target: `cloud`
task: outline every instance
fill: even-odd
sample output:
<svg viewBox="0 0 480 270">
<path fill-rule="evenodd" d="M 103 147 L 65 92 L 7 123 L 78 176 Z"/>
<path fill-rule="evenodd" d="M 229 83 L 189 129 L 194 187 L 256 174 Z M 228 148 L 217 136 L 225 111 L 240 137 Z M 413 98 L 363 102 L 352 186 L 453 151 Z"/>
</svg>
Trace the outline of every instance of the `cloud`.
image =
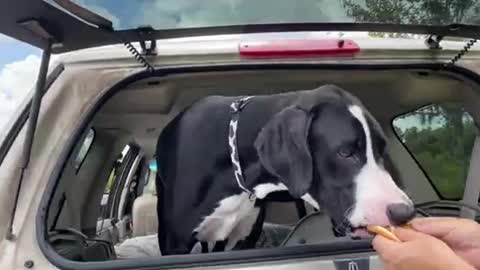
<svg viewBox="0 0 480 270">
<path fill-rule="evenodd" d="M 13 113 L 23 101 L 27 94 L 33 87 L 35 83 L 40 63 L 40 57 L 35 55 L 28 55 L 25 59 L 5 65 L 0 71 L 0 131 L 9 120 Z"/>
<path fill-rule="evenodd" d="M 4 125 L 8 123 L 13 114 L 24 101 L 28 94 L 33 88 L 36 82 L 42 57 L 32 54 L 27 56 L 22 60 L 12 62 L 1 67 L 0 72 L 0 140 L 2 139 L 4 130 Z M 52 55 L 50 59 L 49 68 L 55 67 L 57 62 L 58 56 Z"/>
<path fill-rule="evenodd" d="M 14 100 L 20 97 L 23 97 L 25 92 L 31 89 L 35 82 L 36 77 L 41 60 L 39 56 L 35 55 L 28 55 L 25 59 L 8 64 L 4 66 L 0 73 L 0 92 L 9 99 Z"/>
<path fill-rule="evenodd" d="M 14 39 L 8 36 L 1 34 L 0 35 L 0 44 L 3 43 L 8 43 L 14 41 Z"/>
</svg>

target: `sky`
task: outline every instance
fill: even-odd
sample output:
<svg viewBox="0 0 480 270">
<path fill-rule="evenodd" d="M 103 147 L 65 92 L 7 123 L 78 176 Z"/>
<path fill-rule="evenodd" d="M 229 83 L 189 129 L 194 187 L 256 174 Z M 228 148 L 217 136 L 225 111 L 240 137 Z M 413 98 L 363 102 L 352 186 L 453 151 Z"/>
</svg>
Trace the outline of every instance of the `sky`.
<svg viewBox="0 0 480 270">
<path fill-rule="evenodd" d="M 35 83 L 40 63 L 40 57 L 41 51 L 37 48 L 31 46 L 22 42 L 15 40 L 4 35 L 0 34 L 0 65 L 0 134 L 5 133 L 5 125 L 10 119 L 12 115 L 24 99 Z"/>
</svg>

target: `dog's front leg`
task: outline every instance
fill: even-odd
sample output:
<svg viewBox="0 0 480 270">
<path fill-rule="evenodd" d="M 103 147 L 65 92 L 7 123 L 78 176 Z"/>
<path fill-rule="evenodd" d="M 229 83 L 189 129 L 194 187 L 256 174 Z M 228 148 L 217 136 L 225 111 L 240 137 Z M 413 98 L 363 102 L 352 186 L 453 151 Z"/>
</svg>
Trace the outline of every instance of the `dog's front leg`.
<svg viewBox="0 0 480 270">
<path fill-rule="evenodd" d="M 204 241 L 200 242 L 201 246 L 201 253 L 209 253 L 208 244 L 208 242 L 202 242 Z"/>
<path fill-rule="evenodd" d="M 226 240 L 218 241 L 216 242 L 212 251 L 213 252 L 220 252 L 225 251 L 225 247 L 227 242 L 228 242 L 228 239 L 224 239 Z"/>
</svg>

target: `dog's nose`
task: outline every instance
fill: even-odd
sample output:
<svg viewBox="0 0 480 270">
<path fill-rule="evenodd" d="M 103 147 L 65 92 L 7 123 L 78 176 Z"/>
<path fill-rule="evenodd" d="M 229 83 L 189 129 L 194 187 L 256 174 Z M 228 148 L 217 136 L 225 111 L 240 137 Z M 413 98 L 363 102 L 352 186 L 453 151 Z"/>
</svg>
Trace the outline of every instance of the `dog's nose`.
<svg viewBox="0 0 480 270">
<path fill-rule="evenodd" d="M 394 204 L 389 204 L 387 207 L 387 215 L 391 223 L 396 226 L 402 225 L 410 221 L 414 217 L 416 212 L 414 207 L 411 205 L 403 203 L 396 203 Z"/>
</svg>

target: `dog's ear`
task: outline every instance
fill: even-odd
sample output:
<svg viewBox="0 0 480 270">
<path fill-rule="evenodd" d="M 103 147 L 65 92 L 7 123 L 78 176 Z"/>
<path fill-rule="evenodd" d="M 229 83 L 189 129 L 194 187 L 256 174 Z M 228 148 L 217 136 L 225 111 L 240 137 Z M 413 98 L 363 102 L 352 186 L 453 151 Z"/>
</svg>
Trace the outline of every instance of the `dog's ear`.
<svg viewBox="0 0 480 270">
<path fill-rule="evenodd" d="M 263 128 L 258 135 L 255 142 L 255 146 L 261 162 L 265 169 L 275 176 L 279 177 L 286 186 L 293 197 L 298 198 L 307 193 L 312 181 L 313 173 L 313 164 L 312 159 L 308 145 L 308 137 L 309 129 L 312 118 L 309 112 L 297 107 L 292 106 L 284 109 L 273 117 Z"/>
</svg>

